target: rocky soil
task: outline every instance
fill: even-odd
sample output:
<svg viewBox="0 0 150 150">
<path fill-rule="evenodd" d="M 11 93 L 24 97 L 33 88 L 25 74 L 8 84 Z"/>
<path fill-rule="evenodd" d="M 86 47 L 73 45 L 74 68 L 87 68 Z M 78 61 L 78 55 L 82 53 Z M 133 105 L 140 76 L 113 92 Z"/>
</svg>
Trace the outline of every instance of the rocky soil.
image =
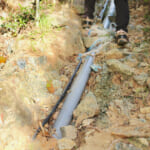
<svg viewBox="0 0 150 150">
<path fill-rule="evenodd" d="M 131 14 L 129 29 L 129 37 L 130 41 L 125 47 L 121 47 L 116 44 L 114 38 L 114 32 L 103 29 L 102 24 L 93 24 L 90 29 L 83 30 L 81 26 L 81 20 L 70 7 L 64 5 L 60 5 L 54 8 L 53 13 L 48 9 L 43 10 L 48 20 L 52 20 L 48 24 L 48 29 L 42 36 L 43 28 L 35 27 L 32 23 L 15 38 L 9 32 L 0 35 L 0 149 L 3 150 L 33 150 L 90 150 L 94 148 L 96 150 L 148 150 L 150 146 L 150 97 L 149 93 L 150 83 L 150 63 L 149 59 L 150 53 L 150 46 L 144 34 L 144 28 L 148 26 L 148 22 L 143 19 L 145 6 L 141 6 L 136 9 L 130 8 Z M 80 102 L 73 114 L 73 119 L 71 124 L 62 128 L 63 139 L 57 140 L 50 136 L 55 132 L 51 127 L 57 117 L 62 104 L 59 107 L 50 122 L 42 130 L 35 141 L 31 140 L 36 130 L 43 120 L 49 113 L 61 95 L 71 76 L 78 62 L 77 56 L 81 52 L 83 59 L 90 53 L 84 53 L 86 49 L 90 47 L 95 41 L 97 41 L 94 65 L 91 66 L 92 70 L 89 80 Z"/>
</svg>

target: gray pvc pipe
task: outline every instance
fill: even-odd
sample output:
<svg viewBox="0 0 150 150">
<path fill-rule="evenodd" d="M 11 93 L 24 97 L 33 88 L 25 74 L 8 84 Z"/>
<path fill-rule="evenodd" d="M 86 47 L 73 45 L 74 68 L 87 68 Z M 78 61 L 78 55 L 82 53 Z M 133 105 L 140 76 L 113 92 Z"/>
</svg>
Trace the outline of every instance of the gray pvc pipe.
<svg viewBox="0 0 150 150">
<path fill-rule="evenodd" d="M 103 20 L 105 12 L 107 8 L 107 6 L 110 0 L 107 0 L 104 5 L 102 10 L 101 11 L 99 16 L 101 20 Z"/>
<path fill-rule="evenodd" d="M 103 22 L 104 28 L 107 29 L 110 27 L 110 21 L 109 16 L 114 16 L 115 12 L 115 7 L 114 0 L 111 0 L 110 6 L 106 17 L 105 18 Z"/>
<path fill-rule="evenodd" d="M 56 132 L 53 136 L 58 139 L 61 138 L 62 138 L 61 130 L 61 127 L 68 125 L 70 122 L 71 121 L 73 112 L 79 102 L 81 96 L 83 92 L 89 77 L 91 70 L 90 66 L 93 64 L 94 57 L 92 56 L 88 56 L 85 61 L 78 75 L 73 83 L 69 93 L 66 98 L 63 106 L 55 123 L 53 128 L 57 129 L 56 130 Z"/>
</svg>

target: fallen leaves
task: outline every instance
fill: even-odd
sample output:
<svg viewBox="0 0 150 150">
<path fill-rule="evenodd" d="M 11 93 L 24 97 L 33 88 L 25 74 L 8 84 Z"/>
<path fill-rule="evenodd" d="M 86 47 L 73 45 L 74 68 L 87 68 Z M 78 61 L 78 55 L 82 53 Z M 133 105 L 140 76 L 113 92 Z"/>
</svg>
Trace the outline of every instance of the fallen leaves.
<svg viewBox="0 0 150 150">
<path fill-rule="evenodd" d="M 2 56 L 0 56 L 0 65 L 2 63 L 6 63 L 7 59 L 6 57 Z"/>
<path fill-rule="evenodd" d="M 49 92 L 50 93 L 54 93 L 55 91 L 52 81 L 53 80 L 48 80 L 50 81 L 47 81 L 46 87 Z"/>
</svg>

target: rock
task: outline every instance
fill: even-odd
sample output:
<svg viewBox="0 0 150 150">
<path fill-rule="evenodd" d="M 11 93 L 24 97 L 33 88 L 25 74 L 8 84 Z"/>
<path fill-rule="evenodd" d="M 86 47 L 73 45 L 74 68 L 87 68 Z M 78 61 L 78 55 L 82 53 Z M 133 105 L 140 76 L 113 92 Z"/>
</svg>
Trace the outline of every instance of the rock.
<svg viewBox="0 0 150 150">
<path fill-rule="evenodd" d="M 150 113 L 149 113 L 147 114 L 146 114 L 145 118 L 150 121 Z"/>
<path fill-rule="evenodd" d="M 94 119 L 87 119 L 82 122 L 82 126 L 86 127 L 87 126 L 91 125 L 94 121 Z"/>
<path fill-rule="evenodd" d="M 109 51 L 105 54 L 107 60 L 108 59 L 119 59 L 123 58 L 123 56 L 122 52 L 121 52 L 117 49 L 113 49 Z"/>
<path fill-rule="evenodd" d="M 86 48 L 92 47 L 91 46 L 94 42 L 98 40 L 98 37 L 83 37 L 84 44 Z M 98 46 L 100 44 L 100 40 L 97 44 Z"/>
<path fill-rule="evenodd" d="M 63 92 L 63 90 L 64 89 L 60 88 L 56 90 L 54 94 L 57 96 L 61 96 Z"/>
<path fill-rule="evenodd" d="M 144 114 L 146 114 L 150 113 L 150 107 L 142 107 L 144 108 L 140 108 L 140 112 Z"/>
<path fill-rule="evenodd" d="M 140 44 L 140 48 L 144 50 L 150 49 L 149 48 L 149 43 L 143 42 Z"/>
<path fill-rule="evenodd" d="M 76 109 L 75 108 L 74 114 L 73 112 L 75 118 L 77 118 L 77 123 L 81 123 L 84 119 L 87 119 L 94 116 L 98 113 L 99 109 L 96 99 L 96 98 L 92 92 L 89 92 L 85 97 L 80 103 Z"/>
<path fill-rule="evenodd" d="M 140 143 L 146 146 L 149 146 L 149 142 L 148 141 L 146 138 L 139 138 Z"/>
<path fill-rule="evenodd" d="M 143 28 L 145 28 L 141 25 L 137 25 L 136 28 L 137 31 L 143 31 Z"/>
<path fill-rule="evenodd" d="M 67 76 L 63 75 L 60 76 L 60 81 L 64 83 L 61 84 L 65 83 L 68 83 L 69 80 Z M 64 86 L 63 84 L 62 86 Z"/>
<path fill-rule="evenodd" d="M 97 72 L 103 68 L 101 66 L 97 64 L 94 64 L 90 66 L 92 70 L 92 71 Z"/>
<path fill-rule="evenodd" d="M 74 126 L 70 125 L 69 126 L 65 126 L 61 128 L 62 136 L 63 137 L 74 140 L 75 138 L 76 140 L 77 134 L 77 130 Z"/>
<path fill-rule="evenodd" d="M 144 85 L 148 77 L 148 74 L 144 73 L 141 73 L 141 74 L 133 76 L 134 80 L 140 85 Z"/>
<path fill-rule="evenodd" d="M 115 150 L 142 150 L 138 148 L 131 144 L 128 144 L 120 142 L 118 143 L 116 143 L 115 146 Z"/>
<path fill-rule="evenodd" d="M 134 73 L 134 69 L 127 65 L 120 62 L 120 61 L 113 59 L 109 60 L 106 61 L 108 62 L 106 62 L 108 66 L 112 71 L 116 71 L 129 76 L 133 74 Z"/>
<path fill-rule="evenodd" d="M 45 56 L 41 56 L 37 58 L 37 64 L 42 65 L 47 63 L 47 57 Z"/>
<path fill-rule="evenodd" d="M 125 56 L 129 56 L 130 54 L 130 49 L 126 48 L 125 47 L 122 51 Z"/>
<path fill-rule="evenodd" d="M 146 121 L 147 120 L 142 119 L 134 118 L 132 119 L 130 119 L 129 122 L 130 125 L 132 126 L 136 125 L 135 126 L 138 124 L 139 125 L 144 125 Z"/>
<path fill-rule="evenodd" d="M 135 47 L 133 48 L 133 52 L 135 52 L 139 53 L 147 51 L 148 48 L 149 50 L 149 44 L 144 42 L 143 41 L 140 45 L 140 47 Z"/>
<path fill-rule="evenodd" d="M 59 150 L 72 150 L 73 146 L 74 148 L 76 144 L 75 143 L 75 142 L 67 138 L 63 138 L 59 140 L 58 141 L 58 146 Z"/>
<path fill-rule="evenodd" d="M 129 30 L 135 30 L 136 28 L 137 27 L 133 24 L 131 24 L 128 26 Z"/>
<path fill-rule="evenodd" d="M 136 124 L 137 125 L 125 126 L 114 128 L 112 129 L 111 134 L 117 136 L 121 137 L 122 138 L 129 138 L 133 137 L 146 138 L 150 137 L 150 132 L 149 128 L 150 126 L 145 124 L 142 125 Z"/>
<path fill-rule="evenodd" d="M 18 65 L 20 69 L 24 69 L 26 65 L 26 61 L 24 60 L 19 60 L 17 61 L 17 65 Z"/>
<path fill-rule="evenodd" d="M 148 87 L 150 88 L 150 78 L 148 78 L 146 82 Z"/>
<path fill-rule="evenodd" d="M 148 67 L 150 65 L 148 63 L 142 62 L 139 64 L 139 67 Z"/>
<path fill-rule="evenodd" d="M 133 50 L 133 52 L 135 52 L 139 53 L 145 51 L 139 47 L 134 47 Z"/>
<path fill-rule="evenodd" d="M 129 101 L 126 99 L 122 99 L 124 100 L 115 100 L 114 99 L 113 104 L 116 104 L 113 106 L 112 104 L 112 106 L 117 108 L 118 109 L 119 107 L 119 113 L 124 115 L 128 117 L 129 117 L 130 112 L 133 108 L 134 110 L 134 105 Z"/>
</svg>

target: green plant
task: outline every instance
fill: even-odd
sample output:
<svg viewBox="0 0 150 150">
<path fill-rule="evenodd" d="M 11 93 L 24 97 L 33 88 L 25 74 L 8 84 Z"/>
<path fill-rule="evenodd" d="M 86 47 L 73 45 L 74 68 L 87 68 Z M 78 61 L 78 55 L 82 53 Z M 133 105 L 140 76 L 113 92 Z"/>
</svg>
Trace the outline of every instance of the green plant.
<svg viewBox="0 0 150 150">
<path fill-rule="evenodd" d="M 150 14 L 148 13 L 146 14 L 145 14 L 144 18 L 148 21 L 150 22 Z"/>
<path fill-rule="evenodd" d="M 52 21 L 54 21 L 54 18 L 52 18 L 44 14 L 40 16 L 39 25 L 41 31 L 44 32 L 50 31 L 52 27 Z"/>
<path fill-rule="evenodd" d="M 5 30 L 5 32 L 9 32 L 7 31 L 14 33 L 12 34 L 16 36 L 21 30 L 21 29 L 25 28 L 28 22 L 32 20 L 34 20 L 34 10 L 30 8 L 26 7 L 24 7 L 19 4 L 19 8 L 20 7 L 17 13 L 18 14 L 10 14 L 6 21 L 1 26 L 1 28 Z"/>
</svg>

